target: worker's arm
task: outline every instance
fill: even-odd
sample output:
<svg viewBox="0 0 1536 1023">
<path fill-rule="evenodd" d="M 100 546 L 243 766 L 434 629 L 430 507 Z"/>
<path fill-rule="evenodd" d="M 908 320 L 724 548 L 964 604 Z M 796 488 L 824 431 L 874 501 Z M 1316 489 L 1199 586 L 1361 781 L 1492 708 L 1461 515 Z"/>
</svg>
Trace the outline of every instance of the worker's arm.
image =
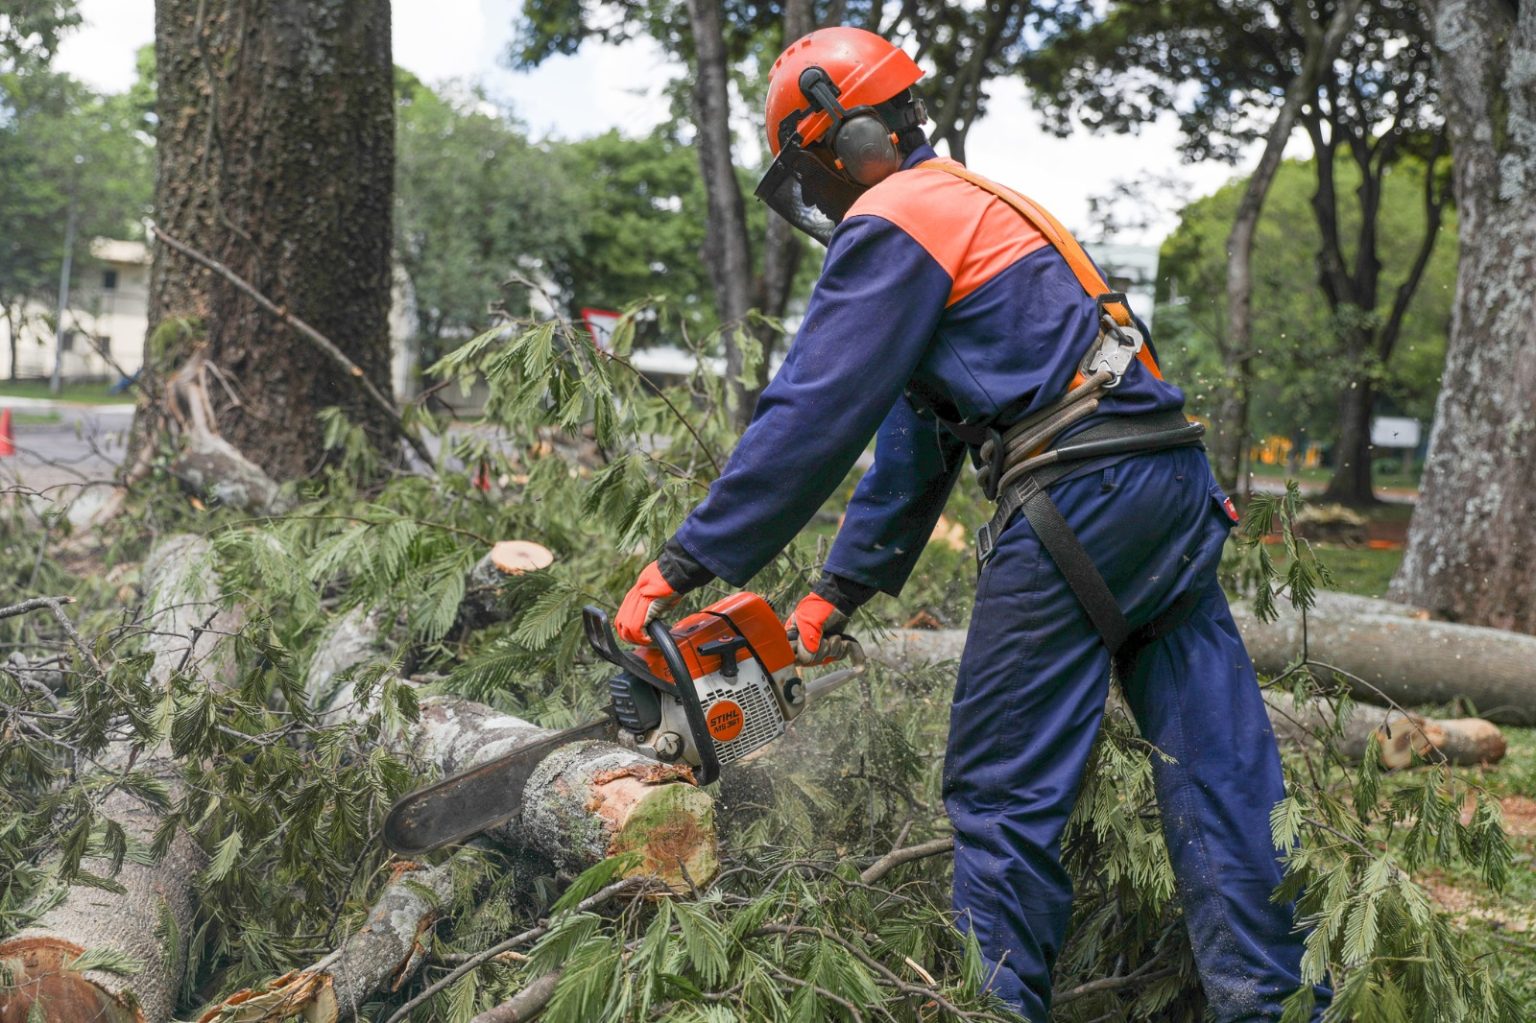
<svg viewBox="0 0 1536 1023">
<path fill-rule="evenodd" d="M 965 459 L 964 444 L 938 427 L 933 418 L 923 418 L 905 398 L 898 401 L 882 424 L 877 437 L 874 466 L 859 483 L 824 568 L 835 586 L 853 599 L 838 602 L 830 593 L 823 594 L 847 611 L 847 604 L 859 604 L 876 590 L 896 595 L 913 569 L 945 505 Z"/>
<path fill-rule="evenodd" d="M 785 363 L 761 397 L 755 416 L 708 496 L 681 526 L 669 547 L 684 554 L 702 569 L 686 582 L 696 586 L 703 571 L 738 585 L 744 584 L 793 539 L 837 487 L 894 406 L 906 404 L 901 394 L 926 351 L 949 297 L 951 278 L 919 243 L 889 222 L 876 217 L 856 217 L 844 223 L 833 237 L 822 274 Z"/>
</svg>

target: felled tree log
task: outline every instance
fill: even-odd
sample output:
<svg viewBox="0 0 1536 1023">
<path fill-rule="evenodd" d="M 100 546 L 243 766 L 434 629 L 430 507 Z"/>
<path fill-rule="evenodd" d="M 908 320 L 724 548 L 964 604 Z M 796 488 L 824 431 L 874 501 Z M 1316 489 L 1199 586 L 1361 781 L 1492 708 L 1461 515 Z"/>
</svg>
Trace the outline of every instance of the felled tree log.
<svg viewBox="0 0 1536 1023">
<path fill-rule="evenodd" d="M 1412 766 L 1415 757 L 1432 763 L 1442 756 L 1453 765 L 1472 766 L 1497 763 L 1504 758 L 1508 746 L 1499 728 L 1491 722 L 1479 718 L 1435 719 L 1357 703 L 1336 740 L 1336 751 L 1354 763 L 1363 759 L 1371 736 L 1377 737 L 1381 765 L 1392 770 Z M 1279 741 L 1298 746 L 1316 745 L 1318 735 L 1328 733 L 1336 719 L 1333 710 L 1325 701 L 1307 700 L 1298 705 L 1289 698 L 1267 694 L 1265 698 L 1271 723 Z"/>
<path fill-rule="evenodd" d="M 637 853 L 637 863 L 627 873 L 655 876 L 680 890 L 712 879 L 719 870 L 712 798 L 697 787 L 687 769 L 662 765 L 613 744 L 589 741 L 557 749 L 538 766 L 527 787 L 521 813 L 483 837 L 513 850 L 534 850 L 569 870 L 581 870 L 615 854 Z M 358 1007 L 376 993 L 396 990 L 420 965 L 415 940 L 431 923 L 447 882 L 447 865 L 399 878 L 384 891 L 365 925 L 341 948 L 308 967 L 273 980 L 258 991 L 237 991 L 203 1018 L 208 1023 L 272 1023 L 295 1016 L 324 1023 L 354 1018 Z M 546 730 L 468 699 L 438 694 L 422 700 L 417 725 L 389 741 L 394 750 L 433 765 L 444 774 L 455 773 L 551 734 Z M 359 702 L 337 676 L 387 655 L 387 621 L 382 615 L 356 608 L 332 621 L 320 637 L 306 674 L 306 689 L 313 707 L 327 727 L 366 717 L 377 708 L 370 702 Z"/>
<path fill-rule="evenodd" d="M 1340 754 L 1357 762 L 1364 755 L 1370 733 L 1380 730 L 1381 764 L 1392 768 L 1410 766 L 1413 751 L 1426 760 L 1434 760 L 1433 749 L 1454 764 L 1466 766 L 1499 762 L 1507 748 L 1501 732 L 1489 721 L 1476 718 L 1454 719 L 1426 719 L 1359 703 L 1337 744 Z M 964 630 L 897 630 L 873 642 L 865 642 L 865 651 L 871 659 L 906 671 L 958 659 L 963 651 L 966 635 Z M 1332 708 L 1324 701 L 1309 701 L 1297 710 L 1287 698 L 1267 696 L 1270 720 L 1280 741 L 1295 744 L 1315 743 L 1314 735 L 1334 718 Z M 1377 617 L 1409 622 L 1412 609 L 1405 609 L 1403 614 Z M 1354 597 L 1340 601 L 1330 598 L 1331 608 L 1349 607 Z"/>
<path fill-rule="evenodd" d="M 481 628 L 507 618 L 507 609 L 502 597 L 503 589 L 510 578 L 549 567 L 554 561 L 553 553 L 541 545 L 528 541 L 500 541 L 474 567 L 468 575 L 465 596 L 460 605 L 458 620 L 460 626 L 471 629 Z"/>
<path fill-rule="evenodd" d="M 364 924 L 333 951 L 305 969 L 291 971 L 258 989 L 245 989 L 231 995 L 202 1015 L 198 1023 L 272 1023 L 298 1017 L 309 1023 L 330 1023 L 359 1017 L 359 1009 L 378 993 L 396 991 L 415 973 L 425 953 L 424 941 L 437 919 L 440 905 L 450 896 L 455 870 L 454 859 L 436 866 L 401 864 L 396 876 L 379 897 Z"/>
<path fill-rule="evenodd" d="M 0 1002 L 0 1023 L 26 1023 L 34 1003 L 49 1023 L 154 1023 L 170 1019 L 181 983 L 196 907 L 195 879 L 206 858 L 184 832 L 174 839 L 165 857 L 150 865 L 127 859 L 114 879 L 124 889 L 120 894 L 82 885 L 71 886 L 62 902 L 0 946 L 0 967 L 12 972 L 12 989 Z M 147 602 L 145 647 L 154 655 L 149 677 L 162 687 L 179 671 L 195 672 L 210 686 L 226 686 L 232 681 L 233 663 L 225 637 L 240 627 L 240 613 L 220 610 L 208 542 L 202 538 L 179 534 L 158 543 L 142 569 Z M 120 789 L 107 795 L 99 811 L 122 826 L 131 846 L 147 847 L 160 820 L 155 811 Z M 73 968 L 71 964 L 85 951 L 111 951 L 132 959 L 139 968 L 129 975 Z M 180 775 L 167 747 L 162 746 L 139 758 L 136 769 L 160 778 L 175 795 Z M 110 746 L 99 761 L 110 771 L 122 770 L 129 763 L 131 744 L 121 741 Z M 82 867 L 98 875 L 110 872 L 108 863 L 87 859 Z M 167 949 L 167 932 L 178 935 L 178 947 Z"/>
<path fill-rule="evenodd" d="M 1357 611 L 1334 600 L 1308 614 L 1306 633 L 1308 657 L 1356 677 L 1348 680 L 1359 700 L 1381 703 L 1384 697 L 1403 705 L 1448 703 L 1459 700 L 1470 703 L 1481 717 L 1501 724 L 1536 725 L 1536 636 L 1416 618 L 1412 608 L 1396 614 L 1376 600 L 1370 610 Z M 1242 606 L 1234 606 L 1234 614 L 1258 670 L 1272 674 L 1285 669 L 1302 651 L 1301 617 L 1285 606 L 1275 623 L 1261 623 Z"/>
<path fill-rule="evenodd" d="M 637 862 L 630 872 L 658 877 L 678 889 L 708 881 L 719 870 L 712 798 L 697 787 L 687 767 L 661 764 L 619 745 L 587 740 L 556 749 L 537 768 L 526 787 L 521 813 L 485 837 L 506 847 L 538 851 L 566 869 L 581 870 L 617 853 L 637 853 Z M 548 730 L 467 699 L 447 694 L 423 698 L 416 727 L 393 741 L 396 751 L 410 754 L 447 775 L 457 773 L 549 736 Z M 354 701 L 350 688 L 335 686 L 337 674 L 384 654 L 380 616 L 357 610 L 334 621 L 321 638 L 306 677 L 306 690 L 326 724 L 366 717 L 374 708 Z M 498 544 L 473 572 L 502 574 L 545 567 L 553 559 L 533 546 Z"/>
</svg>

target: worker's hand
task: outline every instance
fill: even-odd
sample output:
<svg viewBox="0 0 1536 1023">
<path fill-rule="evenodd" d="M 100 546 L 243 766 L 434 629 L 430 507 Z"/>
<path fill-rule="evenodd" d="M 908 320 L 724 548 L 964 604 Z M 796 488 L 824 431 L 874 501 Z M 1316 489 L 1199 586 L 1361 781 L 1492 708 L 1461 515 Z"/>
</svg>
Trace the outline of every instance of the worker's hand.
<svg viewBox="0 0 1536 1023">
<path fill-rule="evenodd" d="M 863 654 L 856 639 L 843 633 L 850 619 L 830 601 L 813 592 L 801 600 L 786 623 L 796 655 L 796 663 L 808 666 L 825 664 L 853 654 Z"/>
<path fill-rule="evenodd" d="M 667 582 L 656 562 L 652 561 L 642 572 L 638 580 L 623 599 L 613 624 L 619 637 L 630 643 L 649 644 L 650 640 L 646 633 L 646 626 L 677 604 L 682 596 Z"/>
</svg>

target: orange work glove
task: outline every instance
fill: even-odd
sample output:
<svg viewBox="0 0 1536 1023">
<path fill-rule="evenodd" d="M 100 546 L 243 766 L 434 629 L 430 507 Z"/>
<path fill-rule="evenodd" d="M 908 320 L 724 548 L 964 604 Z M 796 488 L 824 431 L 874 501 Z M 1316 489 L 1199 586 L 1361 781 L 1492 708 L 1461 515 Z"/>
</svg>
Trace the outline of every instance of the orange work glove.
<svg viewBox="0 0 1536 1023">
<path fill-rule="evenodd" d="M 646 626 L 676 604 L 682 598 L 663 576 L 657 563 L 653 561 L 642 572 L 638 580 L 625 596 L 619 608 L 614 623 L 617 635 L 628 643 L 649 644 L 650 640 L 646 633 Z"/>
<path fill-rule="evenodd" d="M 808 666 L 825 664 L 862 651 L 854 638 L 842 633 L 850 618 L 830 601 L 813 592 L 801 600 L 785 624 L 791 634 L 797 663 Z"/>
</svg>

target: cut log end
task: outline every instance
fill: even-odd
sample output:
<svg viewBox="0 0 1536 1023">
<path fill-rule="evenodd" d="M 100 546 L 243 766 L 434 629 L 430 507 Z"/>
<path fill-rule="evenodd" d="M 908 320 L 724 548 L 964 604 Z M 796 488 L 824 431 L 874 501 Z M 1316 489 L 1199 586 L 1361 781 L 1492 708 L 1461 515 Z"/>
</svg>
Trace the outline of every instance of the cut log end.
<svg viewBox="0 0 1536 1023">
<path fill-rule="evenodd" d="M 554 556 L 551 551 L 539 544 L 528 541 L 501 541 L 494 545 L 489 555 L 491 562 L 495 569 L 504 575 L 518 575 L 547 568 L 553 563 Z"/>
<path fill-rule="evenodd" d="M 707 884 L 719 870 L 712 799 L 693 784 L 691 777 L 685 782 L 654 783 L 635 776 L 626 776 L 594 785 L 594 801 L 598 803 L 597 811 L 614 822 L 609 855 L 638 854 L 636 864 L 625 872 L 629 876 L 644 875 L 660 879 L 679 892 L 687 892 L 691 886 Z"/>
<path fill-rule="evenodd" d="M 0 999 L 0 1023 L 27 1023 L 36 1013 L 51 1023 L 145 1023 L 145 1017 L 131 998 L 115 995 L 91 979 L 88 972 L 75 971 L 69 967 L 85 950 L 72 943 L 45 938 L 20 938 L 0 945 L 0 974 L 8 974 L 7 990 Z"/>
<path fill-rule="evenodd" d="M 639 854 L 627 873 L 656 877 L 681 892 L 714 879 L 719 867 L 712 798 L 695 785 L 687 767 L 659 764 L 631 750 L 608 743 L 588 741 L 557 749 L 538 766 L 529 782 L 521 828 L 532 841 L 567 867 L 581 869 L 606 857 L 629 853 Z"/>
</svg>

